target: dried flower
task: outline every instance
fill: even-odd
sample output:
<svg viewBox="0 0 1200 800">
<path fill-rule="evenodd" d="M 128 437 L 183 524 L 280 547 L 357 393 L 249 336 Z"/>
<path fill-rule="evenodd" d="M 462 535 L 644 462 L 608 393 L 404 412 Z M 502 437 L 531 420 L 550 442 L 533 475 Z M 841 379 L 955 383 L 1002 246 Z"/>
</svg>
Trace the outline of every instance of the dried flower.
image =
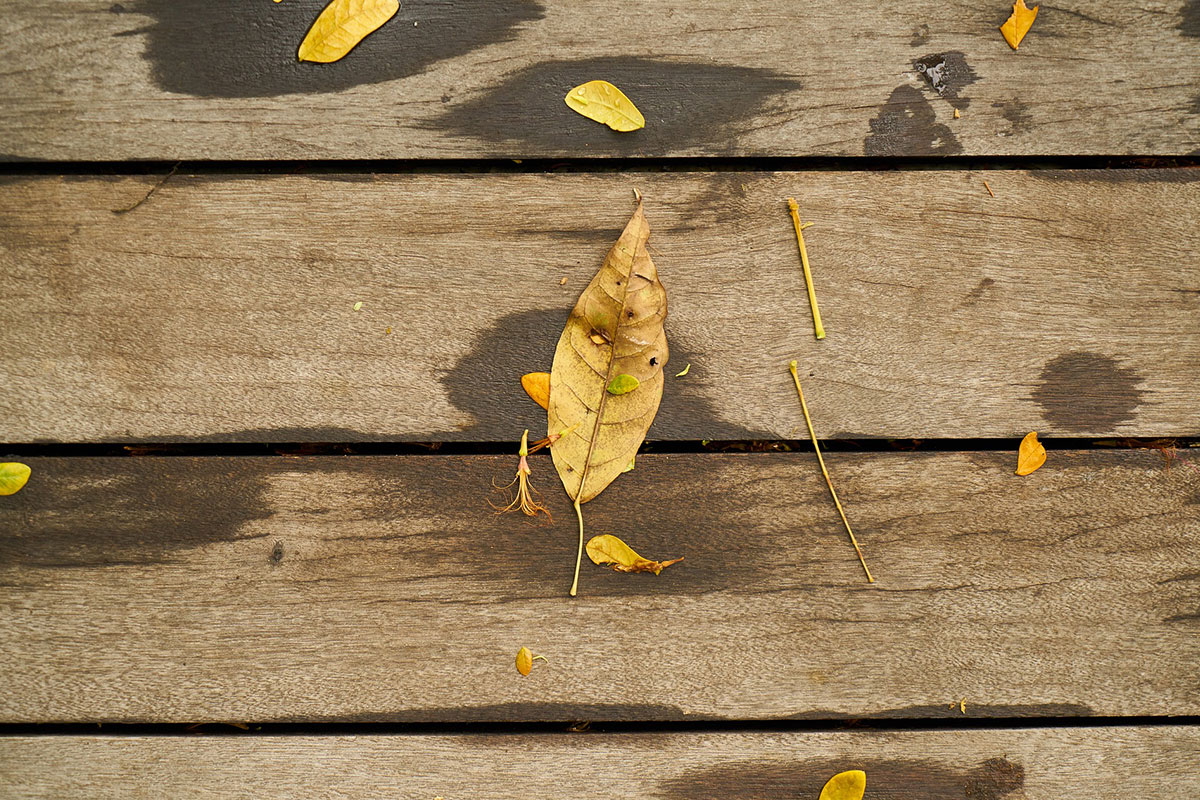
<svg viewBox="0 0 1200 800">
<path fill-rule="evenodd" d="M 528 465 L 527 456 L 531 452 L 528 442 L 528 430 L 524 430 L 519 453 L 520 457 L 516 475 L 508 485 L 495 487 L 508 492 L 516 485 L 516 494 L 504 508 L 493 505 L 499 514 L 518 509 L 527 516 L 536 517 L 539 512 L 545 513 L 547 517 L 551 518 L 550 512 L 541 501 L 541 494 L 531 487 L 529 483 L 529 478 L 531 471 Z"/>
</svg>

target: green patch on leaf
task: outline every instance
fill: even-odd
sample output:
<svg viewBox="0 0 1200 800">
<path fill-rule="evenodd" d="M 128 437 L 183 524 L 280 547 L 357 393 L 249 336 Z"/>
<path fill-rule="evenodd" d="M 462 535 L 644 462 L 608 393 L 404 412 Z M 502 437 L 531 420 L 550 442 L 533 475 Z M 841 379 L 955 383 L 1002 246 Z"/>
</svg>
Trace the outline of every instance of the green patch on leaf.
<svg viewBox="0 0 1200 800">
<path fill-rule="evenodd" d="M 620 374 L 613 378 L 606 390 L 613 395 L 624 395 L 636 389 L 640 384 L 637 378 L 628 374 Z"/>
</svg>

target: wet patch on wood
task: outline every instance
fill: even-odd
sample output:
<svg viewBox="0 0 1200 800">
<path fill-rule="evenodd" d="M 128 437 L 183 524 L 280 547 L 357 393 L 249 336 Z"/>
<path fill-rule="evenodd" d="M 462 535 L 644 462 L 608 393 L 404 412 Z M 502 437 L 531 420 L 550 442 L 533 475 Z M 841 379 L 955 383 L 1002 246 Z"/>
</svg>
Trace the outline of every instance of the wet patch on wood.
<svg viewBox="0 0 1200 800">
<path fill-rule="evenodd" d="M 1121 366 L 1116 359 L 1097 353 L 1082 351 L 1073 351 L 1057 357 L 1044 366 L 1039 379 L 1040 384 L 1033 392 L 1032 397 L 1042 408 L 1044 418 L 1056 428 L 1069 432 L 1103 434 L 1111 432 L 1115 427 L 1132 420 L 1145 392 L 1138 388 L 1144 379 L 1134 369 Z"/>
<path fill-rule="evenodd" d="M 165 91 L 204 97 L 256 97 L 298 93 L 336 92 L 358 85 L 395 80 L 418 73 L 434 63 L 515 38 L 520 25 L 543 17 L 543 6 L 532 0 L 464 0 L 452 3 L 423 0 L 402 3 L 398 14 L 340 61 L 329 64 L 300 63 L 297 58 L 297 47 L 327 0 L 290 0 L 278 3 L 219 0 L 136 0 L 129 10 L 155 19 L 152 25 L 120 35 L 147 35 L 145 58 L 150 62 L 154 81 Z"/>
<path fill-rule="evenodd" d="M 1030 128 L 1033 119 L 1029 113 L 1029 105 L 1015 97 L 1006 101 L 993 103 L 992 107 L 1000 110 L 1001 115 L 1010 125 L 1010 134 L 1017 134 L 1025 132 Z"/>
<path fill-rule="evenodd" d="M 440 377 L 452 405 L 473 418 L 474 423 L 454 433 L 430 432 L 427 440 L 519 440 L 522 430 L 527 428 L 541 437 L 546 430 L 546 412 L 529 399 L 520 385 L 521 374 L 551 369 L 555 347 L 571 309 L 567 308 L 526 311 L 507 315 L 476 336 L 469 352 Z M 754 439 L 765 435 L 720 417 L 698 381 L 673 381 L 668 378 L 660 407 L 648 434 L 648 439 L 694 439 L 698 435 L 710 439 Z M 667 335 L 671 353 L 670 365 L 701 364 L 702 358 L 672 327 L 668 316 Z"/>
<path fill-rule="evenodd" d="M 758 800 L 794 800 L 798 798 L 816 798 L 827 780 L 835 774 L 850 769 L 863 769 L 867 775 L 868 796 L 886 797 L 893 800 L 1004 800 L 1024 787 L 1025 773 L 1023 766 L 997 754 L 974 766 L 957 769 L 932 761 L 890 759 L 816 759 L 739 761 L 691 771 L 679 777 L 666 780 L 659 786 L 659 795 L 666 800 L 727 800 L 731 798 L 754 798 Z"/>
<path fill-rule="evenodd" d="M 884 105 L 879 108 L 877 116 L 869 121 L 870 133 L 864 140 L 864 156 L 914 156 L 951 155 L 963 152 L 963 148 L 949 127 L 938 122 L 933 106 L 920 90 L 912 86 L 901 86 L 894 90 Z"/>
<path fill-rule="evenodd" d="M 741 132 L 755 122 L 777 96 L 801 88 L 799 81 L 772 70 L 635 58 L 605 57 L 582 60 L 547 61 L 525 68 L 482 94 L 448 110 L 427 127 L 485 141 L 545 151 L 569 152 L 577 156 L 600 155 L 650 156 L 667 155 L 692 147 L 726 155 Z M 570 88 L 599 76 L 615 84 L 634 102 L 648 120 L 645 129 L 620 134 L 579 115 L 562 102 Z"/>
<path fill-rule="evenodd" d="M 970 99 L 960 94 L 963 89 L 978 80 L 978 76 L 967 62 L 965 54 L 959 51 L 948 52 L 925 55 L 913 62 L 913 68 L 924 81 L 925 85 L 956 109 L 965 110 L 970 104 Z"/>
</svg>

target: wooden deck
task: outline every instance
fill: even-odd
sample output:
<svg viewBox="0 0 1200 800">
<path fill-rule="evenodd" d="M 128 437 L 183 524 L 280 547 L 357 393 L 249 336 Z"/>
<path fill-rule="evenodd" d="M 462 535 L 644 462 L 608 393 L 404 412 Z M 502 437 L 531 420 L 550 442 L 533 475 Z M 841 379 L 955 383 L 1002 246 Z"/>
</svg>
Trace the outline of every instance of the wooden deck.
<svg viewBox="0 0 1200 800">
<path fill-rule="evenodd" d="M 1042 8 L 1029 38 L 1014 53 L 996 31 L 1012 6 L 887 2 L 793 9 L 763 0 L 698 4 L 415 0 L 339 64 L 297 64 L 293 52 L 324 0 L 52 2 L 0 16 L 5 53 L 0 103 L 0 459 L 32 466 L 30 484 L 0 501 L 0 797 L 189 797 L 814 799 L 834 772 L 865 769 L 868 800 L 1195 800 L 1200 784 L 1200 12 L 1195 0 L 1123 8 L 1090 0 Z M 634 187 L 644 195 L 654 260 L 668 292 L 670 359 L 663 402 L 635 468 L 584 508 L 591 533 L 622 533 L 648 556 L 685 559 L 656 577 L 584 566 L 578 598 L 568 599 L 577 523 L 546 454 L 529 459 L 554 521 L 493 514 L 493 483 L 511 479 L 522 429 L 542 435 L 546 415 L 521 392 L 519 375 L 548 368 L 566 315 L 629 217 Z M 561 101 L 566 88 L 597 77 L 613 81 L 637 101 L 648 127 L 622 136 L 574 114 Z M 786 362 L 796 359 L 827 462 L 877 582 L 867 585 L 817 467 Z M 785 198 L 799 200 L 828 338 L 816 342 Z M 1017 441 L 1034 429 L 1050 447 L 1047 465 L 1027 478 L 1014 476 Z M 523 678 L 512 662 L 521 645 L 549 659 Z"/>
</svg>

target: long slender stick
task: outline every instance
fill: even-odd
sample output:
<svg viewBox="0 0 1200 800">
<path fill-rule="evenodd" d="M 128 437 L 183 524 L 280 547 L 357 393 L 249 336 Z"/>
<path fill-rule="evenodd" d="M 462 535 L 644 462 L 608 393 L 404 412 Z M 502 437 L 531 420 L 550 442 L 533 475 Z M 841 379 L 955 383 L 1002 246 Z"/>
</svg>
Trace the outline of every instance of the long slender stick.
<svg viewBox="0 0 1200 800">
<path fill-rule="evenodd" d="M 815 335 L 818 340 L 825 338 L 825 331 L 823 327 L 816 296 L 804 239 L 802 231 L 813 223 L 801 224 L 798 212 L 798 206 L 794 198 L 788 197 L 789 208 L 794 225 L 798 243 L 804 277 L 812 311 L 814 324 Z"/>
<path fill-rule="evenodd" d="M 866 563 L 858 543 L 836 494 L 818 445 L 818 441 L 815 433 L 800 384 L 797 371 L 797 362 L 794 360 L 790 362 L 789 369 L 794 381 L 802 407 L 803 412 L 818 461 L 831 495 L 862 565 L 869 583 L 875 582 Z"/>
<path fill-rule="evenodd" d="M 579 501 L 577 497 L 574 502 L 574 508 L 577 515 L 579 526 L 579 543 L 573 583 L 569 593 L 573 598 L 577 593 L 577 588 L 582 556 L 584 545 L 584 535 L 583 520 Z"/>
</svg>

